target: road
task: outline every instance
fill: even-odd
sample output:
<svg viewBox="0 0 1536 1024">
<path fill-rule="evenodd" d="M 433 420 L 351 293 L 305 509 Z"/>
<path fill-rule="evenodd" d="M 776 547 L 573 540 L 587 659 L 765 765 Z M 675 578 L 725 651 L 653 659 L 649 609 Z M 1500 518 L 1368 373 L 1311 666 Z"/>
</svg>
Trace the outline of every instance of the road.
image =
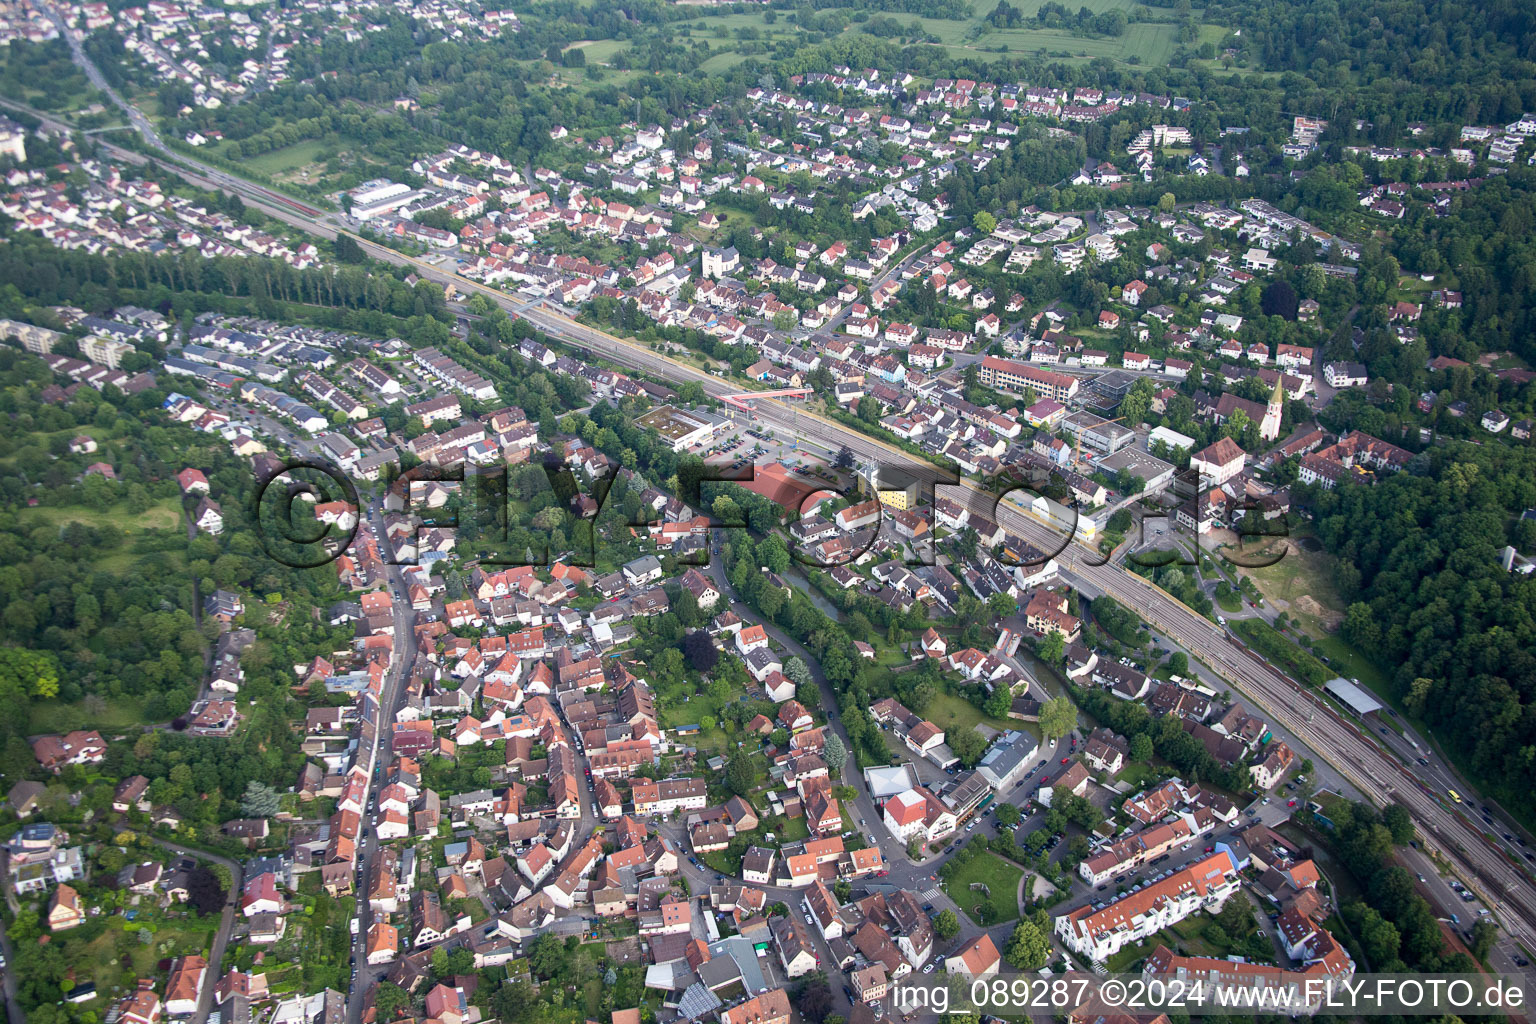
<svg viewBox="0 0 1536 1024">
<path fill-rule="evenodd" d="M 236 913 L 244 882 L 242 867 L 234 860 L 202 850 L 185 847 L 170 841 L 153 838 L 151 841 L 165 849 L 190 857 L 220 864 L 229 869 L 232 881 L 221 913 L 220 922 L 208 958 L 208 970 L 199 996 L 196 1010 L 192 1018 L 193 1024 L 205 1024 L 213 1008 L 214 992 L 218 978 L 222 976 L 221 967 L 225 951 L 234 926 Z"/>
<path fill-rule="evenodd" d="M 1480 827 L 1465 814 L 1450 809 L 1401 762 L 1305 688 L 1288 679 L 1246 649 L 1237 638 L 1136 575 L 1112 564 L 1094 566 L 1084 557 L 1096 554 L 1085 545 L 1081 551 L 1012 503 L 1001 503 L 968 480 L 946 490 L 949 497 L 1047 551 L 1061 550 L 1071 565 L 1061 574 L 1065 583 L 1113 596 L 1228 680 L 1236 691 L 1376 802 L 1399 801 L 1411 812 L 1425 840 L 1461 870 L 1470 883 L 1481 886 L 1503 925 L 1528 946 L 1536 945 L 1536 890 L 1510 855 L 1488 841 Z M 711 397 L 740 392 L 742 387 L 541 308 L 537 303 L 517 300 L 427 264 L 416 263 L 419 273 L 482 291 L 541 330 L 593 354 L 674 381 L 697 380 Z M 939 472 L 907 453 L 812 412 L 769 399 L 757 402 L 754 419 L 760 428 L 812 433 L 829 446 L 847 445 L 861 460 L 889 462 L 931 477 Z"/>
<path fill-rule="evenodd" d="M 19 1002 L 17 983 L 12 965 L 14 961 L 14 951 L 5 930 L 4 920 L 0 920 L 0 953 L 3 953 L 6 966 L 0 973 L 0 980 L 3 984 L 4 995 L 8 1024 L 25 1024 L 26 1016 Z"/>
<path fill-rule="evenodd" d="M 410 604 L 400 565 L 387 564 L 395 633 L 395 646 L 380 698 L 379 720 L 369 752 L 356 761 L 369 771 L 369 789 L 358 846 L 356 890 L 358 931 L 352 942 L 353 974 L 347 1000 L 347 1024 L 360 1024 L 362 1009 L 362 995 L 387 969 L 368 965 L 365 946 L 373 915 L 368 899 L 368 888 L 380 847 L 368 808 L 380 783 L 380 770 L 391 762 L 392 725 L 403 692 L 405 677 L 416 656 L 415 613 Z M 382 554 L 388 545 L 383 521 L 381 499 L 376 499 L 369 511 L 369 519 Z"/>
<path fill-rule="evenodd" d="M 1443 802 L 1402 763 L 1300 685 L 1287 679 L 1220 628 L 1137 576 L 1113 565 L 1095 566 L 1085 563 L 1062 574 L 1068 584 L 1087 582 L 1139 612 L 1143 618 L 1219 672 L 1251 703 L 1295 734 L 1305 745 L 1379 803 L 1395 800 L 1408 808 L 1427 844 L 1437 850 L 1479 887 L 1503 926 L 1528 946 L 1536 949 L 1536 892 L 1521 863 L 1488 839 L 1477 822 Z M 698 381 L 712 398 L 742 390 L 741 386 L 578 323 L 565 316 L 468 279 L 442 266 L 359 239 L 368 254 L 391 264 L 408 266 L 427 279 L 483 294 L 544 332 L 620 364 L 675 381 Z M 847 445 L 859 456 L 933 473 L 933 468 L 909 454 L 809 411 L 795 409 L 775 399 L 756 402 L 756 419 L 765 426 L 799 432 L 809 429 L 824 441 Z M 184 178 L 237 194 L 278 220 L 321 237 L 334 238 L 337 232 L 325 216 L 303 215 L 282 196 L 186 157 L 175 155 Z M 959 484 L 954 499 L 1048 551 L 1064 546 L 1061 536 L 1011 504 L 1001 504 L 969 481 Z M 156 148 L 169 152 L 142 115 L 110 90 L 70 36 L 76 60 L 125 112 L 143 137 Z M 128 153 L 102 143 L 109 153 Z"/>
</svg>

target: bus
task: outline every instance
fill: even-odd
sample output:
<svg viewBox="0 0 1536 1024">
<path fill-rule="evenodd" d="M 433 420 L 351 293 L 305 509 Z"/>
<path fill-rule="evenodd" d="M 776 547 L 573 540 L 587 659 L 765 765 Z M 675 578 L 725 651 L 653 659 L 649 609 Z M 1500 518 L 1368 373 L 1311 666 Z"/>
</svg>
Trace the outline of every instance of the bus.
<svg viewBox="0 0 1536 1024">
<path fill-rule="evenodd" d="M 1461 797 L 1454 789 L 1448 789 L 1447 792 L 1451 799 L 1458 803 L 1463 802 Z"/>
</svg>

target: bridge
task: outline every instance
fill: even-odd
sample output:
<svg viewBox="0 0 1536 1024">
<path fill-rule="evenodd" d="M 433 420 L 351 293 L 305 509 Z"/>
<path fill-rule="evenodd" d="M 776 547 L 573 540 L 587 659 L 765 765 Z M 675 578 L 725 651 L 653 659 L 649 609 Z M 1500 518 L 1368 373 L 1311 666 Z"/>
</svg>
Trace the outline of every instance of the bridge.
<svg viewBox="0 0 1536 1024">
<path fill-rule="evenodd" d="M 804 398 L 809 396 L 814 392 L 810 388 L 788 388 L 774 390 L 745 392 L 721 395 L 719 399 L 736 409 L 744 411 L 751 411 L 756 407 L 752 404 L 755 400 L 769 398 Z"/>
</svg>

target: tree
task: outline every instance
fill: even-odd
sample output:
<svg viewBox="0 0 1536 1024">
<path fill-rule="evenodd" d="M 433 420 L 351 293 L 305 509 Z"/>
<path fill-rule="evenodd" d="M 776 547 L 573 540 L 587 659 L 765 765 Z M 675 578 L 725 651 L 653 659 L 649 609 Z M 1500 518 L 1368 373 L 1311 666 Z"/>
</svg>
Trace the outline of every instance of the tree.
<svg viewBox="0 0 1536 1024">
<path fill-rule="evenodd" d="M 1188 674 L 1189 666 L 1188 655 L 1182 651 L 1175 651 L 1170 656 L 1167 663 L 1170 672 L 1175 675 L 1183 676 Z"/>
<path fill-rule="evenodd" d="M 1382 811 L 1382 821 L 1391 833 L 1393 845 L 1404 846 L 1411 841 L 1415 835 L 1414 825 L 1411 816 L 1405 807 L 1397 803 L 1393 803 Z"/>
<path fill-rule="evenodd" d="M 847 757 L 847 751 L 842 739 L 829 729 L 825 733 L 824 747 L 822 755 L 824 761 L 827 765 L 830 773 L 835 777 L 840 777 L 842 769 Z"/>
<path fill-rule="evenodd" d="M 386 981 L 379 984 L 375 991 L 375 1006 L 377 1018 L 383 1021 L 390 1021 L 402 1015 L 402 1013 L 409 1010 L 411 1002 L 410 995 L 401 986 Z"/>
<path fill-rule="evenodd" d="M 988 610 L 994 616 L 1000 618 L 1014 614 L 1017 610 L 1017 601 L 1006 592 L 999 592 L 990 596 L 987 601 Z"/>
<path fill-rule="evenodd" d="M 972 223 L 977 232 L 986 235 L 990 235 L 997 225 L 996 219 L 991 213 L 984 211 L 978 211 L 973 215 Z"/>
<path fill-rule="evenodd" d="M 14 706 L 31 697 L 50 699 L 57 696 L 59 691 L 59 666 L 51 653 L 11 647 L 0 647 L 0 697 L 7 706 Z M 22 607 L 21 602 L 14 602 L 10 607 Z"/>
<path fill-rule="evenodd" d="M 1136 762 L 1145 763 L 1149 762 L 1153 755 L 1154 746 L 1150 735 L 1145 733 L 1139 733 L 1131 738 L 1129 751 L 1131 759 Z"/>
<path fill-rule="evenodd" d="M 940 939 L 946 941 L 953 938 L 959 933 L 960 927 L 957 916 L 953 910 L 946 908 L 939 913 L 934 919 L 933 924 L 934 933 Z"/>
<path fill-rule="evenodd" d="M 1077 709 L 1069 698 L 1063 696 L 1049 699 L 1041 706 L 1039 724 L 1043 736 L 1048 739 L 1057 739 L 1066 735 L 1076 726 L 1077 716 Z"/>
<path fill-rule="evenodd" d="M 242 813 L 248 818 L 267 818 L 276 815 L 280 809 L 280 797 L 273 788 L 253 778 L 247 785 L 241 803 Z"/>
<path fill-rule="evenodd" d="M 522 1024 L 529 1018 L 537 1000 L 535 993 L 527 980 L 519 980 L 498 985 L 492 997 L 492 1008 L 501 1021 L 511 1024 Z"/>
<path fill-rule="evenodd" d="M 737 748 L 728 761 L 725 776 L 726 787 L 738 796 L 746 796 L 751 790 L 755 781 L 755 773 L 749 757 L 744 748 Z"/>
<path fill-rule="evenodd" d="M 1122 400 L 1119 411 L 1122 419 L 1126 426 L 1133 427 L 1143 422 L 1150 409 L 1155 390 L 1151 377 L 1138 377 Z"/>
<path fill-rule="evenodd" d="M 563 943 L 551 932 L 544 932 L 535 938 L 528 952 L 529 969 L 540 978 L 549 979 L 557 976 L 564 968 L 567 958 Z"/>
<path fill-rule="evenodd" d="M 689 665 L 697 672 L 704 673 L 713 669 L 719 660 L 719 652 L 706 632 L 701 629 L 688 634 L 683 640 L 683 651 Z"/>
<path fill-rule="evenodd" d="M 1491 922 L 1485 919 L 1479 919 L 1474 923 L 1469 947 L 1474 957 L 1480 961 L 1486 961 L 1489 953 L 1498 936 L 1498 930 Z"/>
<path fill-rule="evenodd" d="M 811 673 L 804 660 L 797 656 L 791 656 L 783 663 L 783 674 L 798 687 L 810 685 L 813 681 Z"/>
<path fill-rule="evenodd" d="M 802 986 L 795 1001 L 795 1005 L 802 1018 L 815 1024 L 823 1024 L 832 1008 L 832 996 L 831 989 L 823 978 L 818 977 L 811 980 Z"/>
<path fill-rule="evenodd" d="M 1022 971 L 1038 970 L 1048 962 L 1051 950 L 1050 944 L 1039 928 L 1031 920 L 1021 920 L 1015 928 L 1003 952 L 1003 957 L 1013 966 Z"/>
<path fill-rule="evenodd" d="M 965 766 L 973 766 L 979 761 L 986 748 L 986 741 L 974 728 L 964 728 L 948 735 L 949 744 L 953 752 Z"/>
<path fill-rule="evenodd" d="M 218 877 L 211 870 L 204 866 L 199 866 L 190 873 L 187 880 L 188 900 L 200 915 L 218 913 L 224 905 L 226 890 L 220 885 Z"/>
<path fill-rule="evenodd" d="M 843 445 L 836 455 L 834 465 L 839 469 L 845 470 L 850 469 L 855 465 L 856 459 L 854 454 L 847 445 Z"/>
<path fill-rule="evenodd" d="M 1013 827 L 1019 822 L 1021 815 L 1019 808 L 1011 803 L 1003 803 L 996 806 L 995 817 L 999 825 L 1005 827 Z"/>
<path fill-rule="evenodd" d="M 1292 322 L 1298 317 L 1299 299 L 1295 290 L 1290 283 L 1282 278 L 1276 278 L 1264 289 L 1261 302 L 1261 310 L 1265 316 L 1279 316 Z"/>
<path fill-rule="evenodd" d="M 1054 667 L 1060 665 L 1064 656 L 1066 643 L 1065 638 L 1059 630 L 1054 629 L 1040 641 L 1038 652 L 1040 657 L 1046 664 Z"/>
<path fill-rule="evenodd" d="M 1006 688 L 998 686 L 986 700 L 983 706 L 984 713 L 990 718 L 1001 719 L 1006 717 L 1011 707 L 1012 699 L 1010 691 Z"/>
</svg>

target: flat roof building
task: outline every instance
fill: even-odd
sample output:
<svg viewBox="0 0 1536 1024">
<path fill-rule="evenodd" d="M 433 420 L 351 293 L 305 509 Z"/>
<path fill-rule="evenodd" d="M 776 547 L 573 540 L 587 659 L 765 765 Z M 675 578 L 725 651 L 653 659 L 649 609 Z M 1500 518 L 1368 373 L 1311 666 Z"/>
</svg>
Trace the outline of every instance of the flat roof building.
<svg viewBox="0 0 1536 1024">
<path fill-rule="evenodd" d="M 1151 494 L 1161 492 L 1172 482 L 1175 470 L 1173 465 L 1135 447 L 1127 447 L 1103 459 L 1099 464 L 1100 468 L 1109 473 L 1128 471 L 1144 481 L 1143 493 Z"/>
<path fill-rule="evenodd" d="M 1062 420 L 1061 429 L 1069 437 L 1076 438 L 1081 432 L 1081 442 L 1084 447 L 1103 454 L 1112 454 L 1135 440 L 1135 432 L 1122 424 L 1114 423 L 1092 412 L 1080 411 L 1067 416 Z"/>
</svg>

